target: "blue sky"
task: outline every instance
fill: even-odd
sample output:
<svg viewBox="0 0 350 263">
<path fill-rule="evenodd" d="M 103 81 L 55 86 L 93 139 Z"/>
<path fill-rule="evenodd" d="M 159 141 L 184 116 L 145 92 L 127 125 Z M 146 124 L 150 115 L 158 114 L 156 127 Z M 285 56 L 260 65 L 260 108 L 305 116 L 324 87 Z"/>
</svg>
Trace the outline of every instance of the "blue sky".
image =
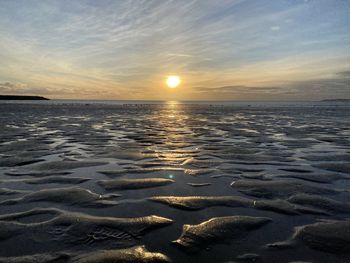
<svg viewBox="0 0 350 263">
<path fill-rule="evenodd" d="M 350 1 L 342 0 L 269 0 L 223 0 L 219 1 L 199 0 L 173 0 L 73 1 L 51 0 L 42 1 L 26 0 L 0 0 L 0 94 L 31 94 L 42 95 L 53 98 L 92 99 L 125 99 L 252 100 L 302 100 L 330 98 L 350 98 L 350 18 Z M 168 75 L 179 75 L 183 83 L 176 89 L 166 88 L 165 80 Z"/>
</svg>

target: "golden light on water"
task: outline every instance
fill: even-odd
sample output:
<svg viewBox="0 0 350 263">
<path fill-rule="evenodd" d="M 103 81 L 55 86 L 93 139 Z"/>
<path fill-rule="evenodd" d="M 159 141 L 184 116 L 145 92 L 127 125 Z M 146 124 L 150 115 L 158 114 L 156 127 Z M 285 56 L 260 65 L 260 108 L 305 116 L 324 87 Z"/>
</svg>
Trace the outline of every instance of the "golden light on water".
<svg viewBox="0 0 350 263">
<path fill-rule="evenodd" d="M 166 83 L 169 88 L 174 88 L 178 87 L 178 86 L 181 82 L 181 78 L 180 80 L 179 76 L 171 75 L 173 76 L 168 76 L 166 80 Z"/>
</svg>

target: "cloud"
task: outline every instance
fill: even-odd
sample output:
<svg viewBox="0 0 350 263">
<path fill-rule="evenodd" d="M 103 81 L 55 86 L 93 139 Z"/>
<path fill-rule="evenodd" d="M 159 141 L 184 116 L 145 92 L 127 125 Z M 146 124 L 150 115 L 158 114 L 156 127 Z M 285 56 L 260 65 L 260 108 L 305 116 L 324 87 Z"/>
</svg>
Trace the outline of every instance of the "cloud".
<svg viewBox="0 0 350 263">
<path fill-rule="evenodd" d="M 332 75 L 348 66 L 348 45 L 349 33 L 347 23 L 349 2 L 338 6 L 326 1 L 311 1 L 306 5 L 299 1 L 292 1 L 287 4 L 283 1 L 249 1 L 241 0 L 215 1 L 192 0 L 184 1 L 171 0 L 113 1 L 61 1 L 1 1 L 0 9 L 0 81 L 11 81 L 0 86 L 1 92 L 31 94 L 35 93 L 71 96 L 71 98 L 88 98 L 129 99 L 137 93 L 140 98 L 167 98 L 162 89 L 164 76 L 171 74 L 183 76 L 184 87 L 220 87 L 207 90 L 200 88 L 194 93 L 205 95 L 216 93 L 223 97 L 249 96 L 285 94 L 298 93 L 302 99 L 301 87 L 307 86 L 310 91 L 320 86 L 327 95 L 332 89 L 331 83 L 328 91 L 321 83 L 301 82 L 306 79 L 316 79 L 323 75 L 324 71 Z M 310 9 L 317 11 L 310 21 Z M 343 78 L 349 73 L 344 72 L 338 75 Z M 196 99 L 190 96 L 183 99 Z M 283 81 L 290 84 L 280 85 Z"/>
<path fill-rule="evenodd" d="M 0 91 L 5 91 L 5 92 L 7 91 L 20 90 L 24 88 L 26 88 L 26 84 L 19 83 L 3 82 L 5 83 L 0 83 Z"/>
<path fill-rule="evenodd" d="M 288 94 L 292 95 L 296 97 L 301 97 L 302 95 L 305 99 L 309 99 L 311 100 L 315 99 L 342 98 L 350 98 L 350 77 L 343 78 L 339 77 L 341 78 L 336 78 L 316 79 L 304 81 L 297 81 L 292 83 L 287 86 Z"/>
<path fill-rule="evenodd" d="M 350 98 L 350 71 L 343 71 L 336 74 L 335 77 L 329 78 L 323 78 L 289 82 L 278 86 L 251 86 L 237 85 L 216 87 L 212 88 L 208 87 L 199 87 L 193 88 L 196 93 L 207 98 L 216 97 L 227 100 L 232 99 L 239 99 L 254 100 L 259 99 L 263 100 L 268 99 L 276 99 L 278 98 L 286 100 L 317 100 L 331 98 Z"/>
<path fill-rule="evenodd" d="M 168 53 L 167 56 L 180 57 L 190 57 L 190 58 L 195 56 L 188 54 L 174 53 Z"/>
<path fill-rule="evenodd" d="M 19 83 L 3 82 L 5 83 L 0 83 L 0 92 L 1 94 L 10 95 L 46 95 L 55 94 L 55 91 L 47 88 L 33 87 L 29 87 L 27 84 Z"/>
<path fill-rule="evenodd" d="M 350 78 L 350 70 L 346 71 L 344 71 L 337 73 L 337 74 L 346 78 Z"/>
<path fill-rule="evenodd" d="M 238 94 L 269 93 L 276 93 L 280 92 L 280 88 L 278 87 L 261 87 L 241 86 L 223 86 L 221 87 L 210 88 L 206 87 L 201 87 L 193 88 L 197 91 L 195 92 L 204 93 L 229 94 L 233 95 Z"/>
<path fill-rule="evenodd" d="M 112 98 L 121 94 L 121 89 L 114 91 L 109 88 L 89 89 L 82 89 L 78 87 L 70 86 L 69 85 L 65 86 L 61 85 L 57 87 L 53 86 L 49 87 L 39 87 L 21 83 L 4 82 L 0 84 L 0 95 L 36 95 L 47 96 L 50 98 L 75 98 L 79 99 L 98 98 L 96 99 Z M 138 94 L 138 90 L 133 90 L 132 93 L 134 94 Z M 101 83 L 102 86 L 105 83 Z M 128 91 L 133 89 L 133 88 Z"/>
<path fill-rule="evenodd" d="M 273 31 L 277 31 L 280 30 L 280 26 L 272 26 L 269 28 Z"/>
</svg>

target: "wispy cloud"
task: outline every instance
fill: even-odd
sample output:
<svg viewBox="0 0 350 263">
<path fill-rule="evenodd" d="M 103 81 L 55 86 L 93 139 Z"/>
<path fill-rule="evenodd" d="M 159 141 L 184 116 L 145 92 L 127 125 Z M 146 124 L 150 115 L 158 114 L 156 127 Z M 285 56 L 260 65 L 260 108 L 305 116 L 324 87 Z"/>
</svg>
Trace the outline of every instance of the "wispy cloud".
<svg viewBox="0 0 350 263">
<path fill-rule="evenodd" d="M 280 30 L 280 26 L 271 26 L 270 29 L 274 31 L 276 31 Z"/>
<path fill-rule="evenodd" d="M 234 95 L 245 94 L 251 94 L 262 93 L 260 94 L 267 93 L 271 93 L 275 92 L 276 93 L 283 93 L 283 89 L 282 91 L 279 87 L 261 87 L 241 86 L 224 86 L 222 87 L 209 88 L 205 87 L 199 87 L 195 88 L 196 91 L 200 93 L 218 94 Z"/>
<path fill-rule="evenodd" d="M 256 1 L 234 0 L 215 1 L 199 0 L 175 0 L 71 1 L 65 0 L 35 1 L 0 1 L 0 82 L 26 83 L 27 87 L 38 87 L 37 92 L 48 92 L 54 97 L 114 98 L 118 99 L 139 98 L 169 98 L 175 94 L 164 89 L 164 77 L 169 74 L 177 74 L 183 76 L 183 87 L 177 98 L 196 99 L 198 95 L 194 87 L 227 87 L 217 93 L 222 94 L 228 91 L 229 85 L 236 94 L 247 92 L 237 87 L 277 87 L 263 93 L 274 97 L 279 93 L 278 88 L 313 79 L 329 77 L 347 69 L 350 50 L 348 43 L 350 39 L 348 14 L 350 10 L 350 4 L 344 1 L 335 5 L 327 1 Z M 303 97 L 301 88 L 296 96 Z"/>
<path fill-rule="evenodd" d="M 199 97 L 207 99 L 214 97 L 220 98 L 226 100 L 238 99 L 241 100 L 251 100 L 257 97 L 263 100 L 279 99 L 290 100 L 296 99 L 299 100 L 317 100 L 329 98 L 348 98 L 350 91 L 350 71 L 343 71 L 345 72 L 340 72 L 331 78 L 314 79 L 299 81 L 288 82 L 279 86 L 234 86 L 206 87 L 199 87 L 193 88 Z M 299 96 L 303 93 L 303 97 Z"/>
<path fill-rule="evenodd" d="M 9 95 L 24 94 L 33 95 L 40 94 L 47 95 L 52 94 L 49 89 L 45 88 L 29 87 L 25 84 L 21 83 L 16 83 L 7 82 L 3 83 L 0 83 L 0 92 L 3 94 Z"/>
</svg>

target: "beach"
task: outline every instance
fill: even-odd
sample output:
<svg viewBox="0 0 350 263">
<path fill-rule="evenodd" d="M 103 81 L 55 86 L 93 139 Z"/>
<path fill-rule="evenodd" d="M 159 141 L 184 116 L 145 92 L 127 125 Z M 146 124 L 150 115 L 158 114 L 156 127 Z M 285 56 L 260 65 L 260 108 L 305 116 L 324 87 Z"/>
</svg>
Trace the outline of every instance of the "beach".
<svg viewBox="0 0 350 263">
<path fill-rule="evenodd" d="M 0 107 L 0 262 L 104 262 L 108 259 L 126 262 L 350 262 L 350 104 L 345 102 L 224 102 L 207 103 L 177 102 L 83 102 L 53 101 L 4 102 Z"/>
</svg>

